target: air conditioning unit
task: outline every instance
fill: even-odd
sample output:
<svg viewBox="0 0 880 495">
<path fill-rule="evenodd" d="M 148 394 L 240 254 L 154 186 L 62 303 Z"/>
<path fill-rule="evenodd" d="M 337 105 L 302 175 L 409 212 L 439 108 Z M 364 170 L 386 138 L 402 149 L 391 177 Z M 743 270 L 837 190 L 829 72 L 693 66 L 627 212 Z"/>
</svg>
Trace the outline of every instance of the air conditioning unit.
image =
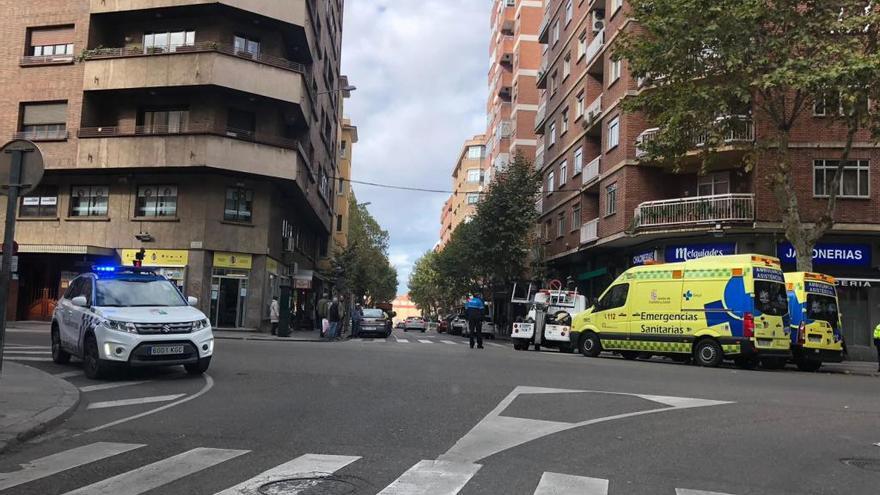
<svg viewBox="0 0 880 495">
<path fill-rule="evenodd" d="M 605 28 L 604 18 L 604 14 L 597 11 L 592 12 L 592 26 L 593 32 L 597 33 L 601 31 Z"/>
</svg>

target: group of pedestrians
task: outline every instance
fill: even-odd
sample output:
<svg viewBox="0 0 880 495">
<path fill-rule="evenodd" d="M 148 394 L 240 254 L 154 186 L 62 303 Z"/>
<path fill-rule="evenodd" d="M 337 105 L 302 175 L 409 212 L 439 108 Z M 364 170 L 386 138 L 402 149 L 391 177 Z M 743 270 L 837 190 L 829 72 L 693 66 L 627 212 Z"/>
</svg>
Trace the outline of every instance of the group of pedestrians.
<svg viewBox="0 0 880 495">
<path fill-rule="evenodd" d="M 360 305 L 354 306 L 347 304 L 344 295 L 337 295 L 330 298 L 325 293 L 318 302 L 317 308 L 319 321 L 321 325 L 321 332 L 323 337 L 330 341 L 342 340 L 343 333 L 349 332 L 347 338 L 356 338 L 359 333 L 361 322 L 363 318 L 363 311 Z"/>
</svg>

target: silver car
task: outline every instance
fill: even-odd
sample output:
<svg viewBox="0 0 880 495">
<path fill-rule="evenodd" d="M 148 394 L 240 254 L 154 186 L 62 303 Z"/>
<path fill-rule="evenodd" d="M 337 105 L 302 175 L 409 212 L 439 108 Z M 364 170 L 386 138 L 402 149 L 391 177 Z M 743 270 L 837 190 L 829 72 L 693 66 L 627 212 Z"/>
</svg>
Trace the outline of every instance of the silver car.
<svg viewBox="0 0 880 495">
<path fill-rule="evenodd" d="M 427 329 L 427 321 L 420 317 L 410 317 L 405 320 L 404 325 L 404 331 L 407 332 L 411 330 L 416 331 L 420 331 L 423 333 L 425 333 Z"/>
</svg>

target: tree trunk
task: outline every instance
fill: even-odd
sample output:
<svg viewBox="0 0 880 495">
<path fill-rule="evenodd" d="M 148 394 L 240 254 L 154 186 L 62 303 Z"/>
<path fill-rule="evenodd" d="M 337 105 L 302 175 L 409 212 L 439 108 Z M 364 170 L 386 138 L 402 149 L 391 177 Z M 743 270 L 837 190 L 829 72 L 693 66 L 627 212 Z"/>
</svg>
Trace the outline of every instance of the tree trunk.
<svg viewBox="0 0 880 495">
<path fill-rule="evenodd" d="M 771 179 L 772 188 L 782 215 L 782 222 L 785 235 L 795 250 L 798 271 L 812 271 L 812 253 L 815 242 L 805 229 L 799 211 L 799 204 L 791 174 L 791 156 L 789 146 L 791 132 L 787 129 L 779 129 L 777 136 L 776 167 Z"/>
</svg>

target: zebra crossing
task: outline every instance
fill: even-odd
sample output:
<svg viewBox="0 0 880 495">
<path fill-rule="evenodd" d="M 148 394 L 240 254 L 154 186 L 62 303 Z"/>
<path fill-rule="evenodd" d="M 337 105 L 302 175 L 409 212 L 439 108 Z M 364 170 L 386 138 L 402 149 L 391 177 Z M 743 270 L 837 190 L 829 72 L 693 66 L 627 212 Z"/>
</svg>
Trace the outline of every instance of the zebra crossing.
<svg viewBox="0 0 880 495">
<path fill-rule="evenodd" d="M 394 336 L 389 338 L 357 338 L 346 341 L 352 343 L 380 343 L 403 344 L 412 344 L 410 343 L 430 345 L 436 344 L 456 346 L 463 345 L 469 345 L 469 340 L 463 340 L 442 339 L 430 338 L 406 338 L 398 336 Z M 500 348 L 510 348 L 510 346 L 493 342 L 488 342 L 484 341 L 484 346 Z"/>
<path fill-rule="evenodd" d="M 130 470 L 69 491 L 64 495 L 137 495 L 158 489 L 216 466 L 223 465 L 252 454 L 250 450 L 196 447 L 142 466 L 129 462 Z M 89 469 L 90 465 L 148 447 L 147 444 L 103 442 L 96 442 L 56 453 L 21 464 L 20 469 L 13 472 L 0 472 L 0 493 L 6 493 L 13 488 L 24 489 L 25 485 L 78 469 Z M 309 487 L 319 488 L 323 480 L 348 468 L 356 468 L 361 456 L 307 453 L 298 456 L 220 491 L 214 495 L 252 495 L 258 493 L 277 493 L 266 488 L 275 483 L 288 483 L 292 480 L 302 480 Z M 378 495 L 457 495 L 484 466 L 464 462 L 422 459 L 379 492 Z M 622 495 L 629 490 L 627 483 L 622 481 L 617 485 L 614 481 L 564 473 L 544 472 L 538 481 L 533 495 Z M 657 494 L 682 495 L 732 495 L 723 493 L 680 488 L 655 490 Z"/>
<path fill-rule="evenodd" d="M 30 363 L 43 362 L 52 362 L 51 355 L 51 349 L 44 345 L 40 346 L 18 345 L 7 344 L 3 351 L 3 359 L 10 361 Z"/>
</svg>

